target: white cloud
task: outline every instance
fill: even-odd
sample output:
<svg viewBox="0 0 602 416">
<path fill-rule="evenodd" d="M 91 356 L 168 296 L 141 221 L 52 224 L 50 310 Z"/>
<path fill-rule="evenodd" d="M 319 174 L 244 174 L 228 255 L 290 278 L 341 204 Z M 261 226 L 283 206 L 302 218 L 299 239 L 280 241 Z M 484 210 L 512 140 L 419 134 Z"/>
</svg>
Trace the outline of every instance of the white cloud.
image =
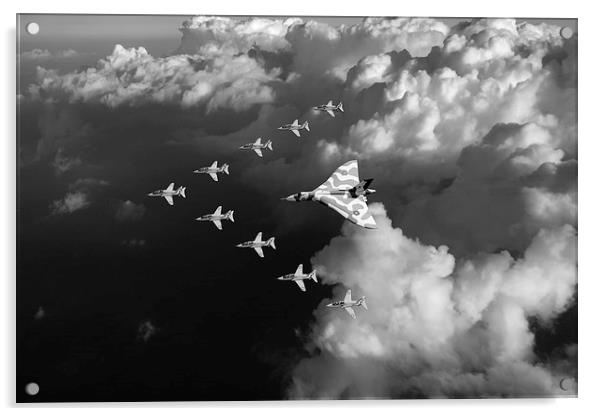
<svg viewBox="0 0 602 416">
<path fill-rule="evenodd" d="M 50 70 L 38 67 L 37 82 L 29 88 L 32 97 L 47 100 L 65 99 L 71 102 L 99 102 L 111 107 L 126 105 L 134 106 L 151 103 L 176 104 L 186 107 L 209 105 L 208 112 L 223 107 L 241 111 L 259 103 L 267 103 L 273 101 L 273 92 L 268 82 L 277 82 L 278 70 L 267 72 L 254 60 L 245 55 L 234 56 L 223 54 L 209 57 L 199 56 L 195 58 L 185 55 L 179 55 L 162 58 L 154 58 L 143 48 L 125 48 L 120 45 L 116 45 L 111 55 L 98 61 L 97 66 L 80 72 L 72 72 L 61 76 L 56 70 Z"/>
<path fill-rule="evenodd" d="M 370 310 L 358 309 L 358 320 L 353 320 L 342 311 L 324 308 L 325 299 L 315 313 L 317 320 L 307 345 L 313 356 L 301 360 L 294 373 L 290 393 L 294 397 L 411 397 L 416 394 L 431 397 L 541 396 L 562 394 L 557 383 L 565 374 L 558 374 L 556 369 L 534 360 L 533 347 L 534 339 L 527 318 L 534 316 L 546 323 L 568 307 L 575 292 L 576 278 L 576 232 L 570 225 L 541 231 L 535 237 L 522 258 L 514 259 L 507 252 L 479 255 L 469 260 L 456 260 L 444 246 L 436 247 L 424 245 L 405 236 L 401 229 L 392 227 L 382 204 L 372 204 L 371 209 L 379 226 L 378 230 L 364 230 L 350 224 L 343 225 L 342 235 L 335 238 L 311 259 L 313 266 L 317 268 L 322 282 L 336 285 L 334 299 L 342 298 L 347 288 L 352 289 L 355 298 L 366 295 Z"/>
<path fill-rule="evenodd" d="M 58 215 L 69 214 L 89 207 L 92 203 L 89 196 L 94 193 L 100 188 L 108 186 L 110 182 L 95 178 L 80 178 L 68 185 L 68 192 L 63 198 L 53 201 L 50 207 L 51 215 Z"/>
<path fill-rule="evenodd" d="M 57 200 L 54 201 L 51 206 L 51 214 L 55 215 L 68 214 L 85 208 L 90 205 L 90 201 L 89 201 L 86 193 L 78 191 L 67 193 L 63 199 Z"/>
</svg>

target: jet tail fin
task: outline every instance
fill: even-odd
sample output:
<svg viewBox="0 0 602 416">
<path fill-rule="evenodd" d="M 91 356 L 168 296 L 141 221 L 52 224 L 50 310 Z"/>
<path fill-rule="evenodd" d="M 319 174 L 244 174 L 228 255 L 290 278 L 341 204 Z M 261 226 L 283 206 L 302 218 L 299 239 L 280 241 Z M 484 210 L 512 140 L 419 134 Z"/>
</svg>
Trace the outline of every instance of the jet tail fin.
<svg viewBox="0 0 602 416">
<path fill-rule="evenodd" d="M 305 121 L 302 127 L 303 128 L 307 130 L 309 132 L 310 130 L 308 121 Z"/>
<path fill-rule="evenodd" d="M 317 283 L 318 282 L 316 272 L 316 270 L 314 270 L 310 273 L 309 277 Z"/>
<path fill-rule="evenodd" d="M 228 175 L 229 175 L 229 165 L 225 163 L 224 163 L 222 167 L 223 171 Z"/>
<path fill-rule="evenodd" d="M 271 237 L 268 241 L 268 245 L 274 249 L 276 249 L 275 242 L 275 237 Z"/>
<path fill-rule="evenodd" d="M 270 140 L 268 140 L 267 144 L 266 142 L 266 146 L 269 150 L 273 151 L 272 145 L 272 141 Z"/>
<path fill-rule="evenodd" d="M 369 310 L 368 309 L 366 301 L 366 297 L 364 296 L 363 295 L 360 299 L 360 304 L 365 310 Z"/>
<path fill-rule="evenodd" d="M 339 102 L 338 106 L 337 104 L 337 108 L 340 112 L 344 112 L 343 106 L 342 102 Z"/>
<path fill-rule="evenodd" d="M 185 192 L 186 188 L 187 187 L 180 186 L 177 191 L 178 195 L 179 195 L 184 198 L 186 198 Z"/>
<path fill-rule="evenodd" d="M 229 210 L 227 213 L 227 218 L 232 222 L 234 222 L 234 212 L 233 210 Z"/>
</svg>

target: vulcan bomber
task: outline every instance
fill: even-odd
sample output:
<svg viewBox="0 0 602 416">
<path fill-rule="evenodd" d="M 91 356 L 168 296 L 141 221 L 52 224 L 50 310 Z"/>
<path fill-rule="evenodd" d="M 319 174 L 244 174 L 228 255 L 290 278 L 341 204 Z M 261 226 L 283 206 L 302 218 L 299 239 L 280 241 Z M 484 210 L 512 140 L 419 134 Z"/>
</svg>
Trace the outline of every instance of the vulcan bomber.
<svg viewBox="0 0 602 416">
<path fill-rule="evenodd" d="M 147 195 L 153 197 L 163 197 L 167 201 L 169 205 L 174 205 L 173 196 L 179 196 L 186 199 L 185 191 L 185 187 L 181 186 L 177 189 L 174 189 L 174 183 L 170 183 L 166 189 L 157 190 L 152 192 Z"/>
<path fill-rule="evenodd" d="M 229 175 L 229 165 L 225 163 L 220 167 L 218 167 L 218 162 L 214 161 L 212 165 L 208 167 L 202 167 L 193 171 L 193 173 L 202 174 L 209 174 L 213 180 L 217 182 L 218 178 L 217 173 L 224 173 Z"/>
<path fill-rule="evenodd" d="M 337 212 L 345 218 L 353 223 L 365 228 L 372 229 L 377 228 L 376 223 L 369 211 L 367 204 L 367 195 L 373 194 L 375 190 L 368 188 L 373 179 L 362 180 L 360 183 L 359 177 L 358 164 L 357 160 L 352 160 L 340 166 L 323 184 L 311 191 L 305 192 L 300 192 L 281 199 L 292 202 L 309 201 L 315 201 L 324 204 Z"/>
<path fill-rule="evenodd" d="M 222 213 L 222 206 L 218 206 L 214 213 L 210 214 L 203 215 L 195 219 L 198 221 L 212 221 L 216 227 L 220 230 L 222 230 L 222 226 L 221 221 L 224 220 L 229 220 L 234 223 L 234 211 L 230 210 L 223 214 Z"/>
<path fill-rule="evenodd" d="M 243 248 L 253 248 L 257 253 L 260 257 L 264 258 L 263 247 L 270 247 L 276 250 L 275 241 L 275 237 L 272 237 L 265 241 L 262 241 L 262 232 L 259 232 L 254 240 L 244 242 L 236 245 L 236 247 Z"/>
<path fill-rule="evenodd" d="M 306 289 L 303 281 L 311 279 L 317 282 L 316 270 L 312 270 L 309 274 L 303 274 L 303 264 L 299 264 L 298 268 L 296 269 L 295 273 L 286 274 L 277 278 L 278 280 L 285 281 L 292 281 L 296 283 L 302 291 L 306 292 Z"/>
<path fill-rule="evenodd" d="M 351 290 L 348 290 L 345 297 L 343 301 L 337 301 L 330 303 L 325 306 L 335 308 L 341 308 L 345 310 L 353 319 L 356 319 L 356 315 L 353 308 L 357 306 L 361 306 L 368 311 L 368 309 L 365 296 L 363 296 L 357 300 L 352 300 Z"/>
</svg>

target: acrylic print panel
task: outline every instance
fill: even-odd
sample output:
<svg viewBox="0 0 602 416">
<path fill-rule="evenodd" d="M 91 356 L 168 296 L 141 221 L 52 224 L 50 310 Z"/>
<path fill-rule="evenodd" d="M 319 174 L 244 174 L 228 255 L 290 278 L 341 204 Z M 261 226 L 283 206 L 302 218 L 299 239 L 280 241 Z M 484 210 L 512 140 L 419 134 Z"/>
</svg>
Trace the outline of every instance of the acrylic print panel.
<svg viewBox="0 0 602 416">
<path fill-rule="evenodd" d="M 564 397 L 577 395 L 577 275 L 576 271 L 577 187 L 577 20 L 515 19 L 410 18 L 19 15 L 18 20 L 18 149 L 17 402 L 332 399 L 363 398 L 383 399 Z"/>
</svg>

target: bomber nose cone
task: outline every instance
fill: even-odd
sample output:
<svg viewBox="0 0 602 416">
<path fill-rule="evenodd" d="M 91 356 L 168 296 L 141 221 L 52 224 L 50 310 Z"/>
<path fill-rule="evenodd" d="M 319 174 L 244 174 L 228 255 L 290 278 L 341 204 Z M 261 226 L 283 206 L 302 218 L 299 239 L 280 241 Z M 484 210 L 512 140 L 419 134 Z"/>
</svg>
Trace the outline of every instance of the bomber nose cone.
<svg viewBox="0 0 602 416">
<path fill-rule="evenodd" d="M 293 202 L 295 201 L 295 196 L 294 194 L 283 198 L 281 198 L 281 200 Z"/>
</svg>

